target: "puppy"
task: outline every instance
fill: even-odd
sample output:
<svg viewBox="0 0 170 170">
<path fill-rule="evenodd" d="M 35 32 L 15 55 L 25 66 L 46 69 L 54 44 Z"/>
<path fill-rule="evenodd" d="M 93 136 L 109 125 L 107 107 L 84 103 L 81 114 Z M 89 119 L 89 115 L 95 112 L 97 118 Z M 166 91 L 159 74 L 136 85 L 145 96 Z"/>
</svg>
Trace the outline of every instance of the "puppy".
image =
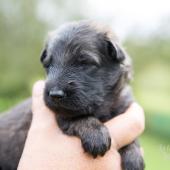
<svg viewBox="0 0 170 170">
<path fill-rule="evenodd" d="M 103 156 L 106 151 L 110 149 L 111 139 L 108 130 L 102 123 L 121 113 L 123 113 L 132 102 L 133 100 L 131 92 L 128 86 L 128 82 L 130 77 L 130 65 L 129 58 L 111 34 L 111 33 L 88 22 L 81 22 L 79 23 L 72 23 L 64 26 L 52 34 L 41 56 L 41 60 L 48 75 L 44 95 L 44 99 L 47 106 L 55 112 L 59 113 L 57 120 L 59 126 L 65 134 L 77 136 L 81 139 L 82 145 L 85 151 L 92 155 L 94 158 L 99 155 Z M 134 141 L 133 143 L 120 150 L 122 158 L 123 168 L 130 170 L 143 170 L 143 161 L 137 144 Z"/>
<path fill-rule="evenodd" d="M 83 21 L 84 22 L 72 23 L 66 24 L 50 35 L 41 56 L 41 61 L 47 73 L 47 77 L 44 95 L 44 99 L 47 106 L 53 111 L 58 113 L 56 117 L 59 126 L 65 134 L 79 137 L 81 140 L 82 146 L 84 150 L 95 158 L 98 156 L 102 156 L 110 149 L 111 143 L 111 139 L 108 130 L 102 123 L 124 112 L 133 101 L 132 93 L 128 85 L 131 75 L 131 67 L 130 60 L 128 56 L 118 43 L 115 37 L 107 30 L 92 23 Z M 140 153 L 140 149 L 138 143 L 134 140 L 130 145 L 126 146 L 120 150 L 122 161 L 122 167 L 126 170 L 144 170 L 144 164 L 143 159 Z M 30 123 L 28 121 L 25 132 L 26 134 Z M 24 137 L 20 143 L 24 143 L 25 139 Z M 20 149 L 19 156 L 20 156 L 22 148 Z"/>
</svg>

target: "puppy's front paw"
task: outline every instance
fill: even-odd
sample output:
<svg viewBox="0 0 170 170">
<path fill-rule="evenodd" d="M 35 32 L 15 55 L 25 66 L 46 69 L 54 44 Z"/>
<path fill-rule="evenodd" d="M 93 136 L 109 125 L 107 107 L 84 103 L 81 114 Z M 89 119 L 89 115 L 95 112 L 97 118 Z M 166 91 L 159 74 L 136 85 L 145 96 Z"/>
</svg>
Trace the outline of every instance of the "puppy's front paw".
<svg viewBox="0 0 170 170">
<path fill-rule="evenodd" d="M 96 129 L 92 129 L 86 133 L 85 134 L 83 138 L 81 139 L 84 150 L 89 153 L 95 158 L 99 155 L 102 156 L 110 149 L 111 143 L 111 139 L 108 131 L 106 127 L 104 126 L 101 127 Z"/>
</svg>

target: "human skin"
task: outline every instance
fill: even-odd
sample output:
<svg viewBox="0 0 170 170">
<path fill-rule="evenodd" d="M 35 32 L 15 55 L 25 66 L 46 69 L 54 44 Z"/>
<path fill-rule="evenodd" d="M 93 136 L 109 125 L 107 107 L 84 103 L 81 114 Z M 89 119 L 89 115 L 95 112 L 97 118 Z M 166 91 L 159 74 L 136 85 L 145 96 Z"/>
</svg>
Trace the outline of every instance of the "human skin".
<svg viewBox="0 0 170 170">
<path fill-rule="evenodd" d="M 45 106 L 43 99 L 44 81 L 39 81 L 34 84 L 33 90 L 32 99 L 32 104 L 33 118 L 28 134 L 25 145 L 24 150 L 19 163 L 18 170 L 57 170 L 98 170 L 121 170 L 121 161 L 118 149 L 132 142 L 136 138 L 143 132 L 145 123 L 144 118 L 144 114 L 143 110 L 137 103 L 133 103 L 126 112 L 105 123 L 110 133 L 112 141 L 111 149 L 102 157 L 98 157 L 94 160 L 89 154 L 85 153 L 81 145 L 81 141 L 76 137 L 63 134 L 56 122 L 55 115 L 57 113 L 54 113 Z"/>
</svg>

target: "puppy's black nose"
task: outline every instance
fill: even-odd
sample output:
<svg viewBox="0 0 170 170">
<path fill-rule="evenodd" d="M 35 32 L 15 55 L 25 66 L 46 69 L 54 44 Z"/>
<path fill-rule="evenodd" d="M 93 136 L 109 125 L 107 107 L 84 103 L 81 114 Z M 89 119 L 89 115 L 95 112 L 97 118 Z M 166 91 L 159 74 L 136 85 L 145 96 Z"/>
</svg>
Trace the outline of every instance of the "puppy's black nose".
<svg viewBox="0 0 170 170">
<path fill-rule="evenodd" d="M 60 90 L 52 90 L 49 92 L 49 96 L 53 98 L 57 98 L 60 99 L 64 97 L 64 91 Z"/>
</svg>

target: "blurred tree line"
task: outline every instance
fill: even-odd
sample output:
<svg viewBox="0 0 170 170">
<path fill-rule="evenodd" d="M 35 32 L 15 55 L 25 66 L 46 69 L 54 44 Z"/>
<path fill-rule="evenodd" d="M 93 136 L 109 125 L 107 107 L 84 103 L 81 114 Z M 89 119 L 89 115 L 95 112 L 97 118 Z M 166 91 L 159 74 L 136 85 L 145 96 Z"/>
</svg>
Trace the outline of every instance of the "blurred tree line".
<svg viewBox="0 0 170 170">
<path fill-rule="evenodd" d="M 9 0 L 5 0 L 0 2 L 0 38 L 1 36 L 0 47 L 1 52 L 0 55 L 0 70 L 1 68 L 0 77 L 0 98 L 16 98 L 20 96 L 24 96 L 28 95 L 29 91 L 29 86 L 31 79 L 36 77 L 42 74 L 37 56 L 39 56 L 42 46 L 43 39 L 43 35 L 45 32 L 46 26 L 36 18 L 36 1 L 32 0 L 26 1 Z"/>
<path fill-rule="evenodd" d="M 54 28 L 62 22 L 70 20 L 84 18 L 82 11 L 81 13 L 82 4 L 78 1 L 73 2 L 77 4 L 76 6 L 72 4 L 72 0 L 69 2 L 60 0 L 56 1 L 50 0 L 52 2 L 52 6 L 56 9 L 56 23 L 51 22 L 51 25 L 43 20 L 41 16 L 37 12 L 38 10 L 45 1 L 35 0 L 24 1 L 12 0 L 0 0 L 0 35 L 1 39 L 0 44 L 0 112 L 13 104 L 30 95 L 31 87 L 34 81 L 41 78 L 44 78 L 44 73 L 40 63 L 39 58 L 46 34 L 52 28 Z M 133 59 L 134 67 L 134 81 L 132 81 L 132 86 L 134 87 L 135 95 L 139 102 L 148 110 L 152 112 L 170 112 L 169 104 L 170 102 L 169 96 L 170 90 L 170 78 L 169 74 L 170 58 L 170 34 L 169 32 L 170 28 L 169 19 L 164 19 L 156 31 L 148 36 L 136 35 L 133 33 L 138 31 L 136 30 L 129 34 L 124 43 L 125 46 L 130 55 Z M 48 5 L 45 3 L 44 5 L 46 10 Z M 60 20 L 62 17 L 63 21 Z"/>
<path fill-rule="evenodd" d="M 39 17 L 37 11 L 40 5 L 44 2 L 44 8 L 47 1 L 33 0 L 26 1 L 10 0 L 0 0 L 0 39 L 1 37 L 0 46 L 0 111 L 1 111 L 16 103 L 22 99 L 30 95 L 32 83 L 36 80 L 40 78 L 44 78 L 43 70 L 40 64 L 39 59 L 40 54 L 43 47 L 45 37 L 50 28 L 48 24 Z M 57 17 L 59 21 L 57 24 L 52 24 L 50 25 L 55 26 L 61 22 L 59 18 L 61 18 L 69 20 L 75 18 L 80 19 L 79 9 L 77 13 L 73 10 L 69 11 L 69 16 L 68 14 L 64 16 L 65 8 L 69 8 L 68 2 L 60 0 L 56 1 L 52 1 L 55 8 L 59 10 Z M 78 3 L 75 9 L 79 7 Z"/>
<path fill-rule="evenodd" d="M 128 51 L 132 57 L 133 61 L 134 73 L 134 81 L 132 81 L 132 84 L 134 88 L 136 96 L 145 107 L 146 108 L 150 110 L 158 113 L 159 112 L 164 112 L 169 113 L 170 111 L 169 105 L 170 101 L 170 96 L 169 98 L 170 92 L 170 49 L 170 38 L 167 32 L 167 36 L 164 37 L 164 34 L 166 35 L 166 31 L 163 35 L 158 34 L 155 31 L 154 35 L 153 35 L 148 38 L 134 37 L 130 36 L 126 41 L 125 44 L 127 48 Z"/>
</svg>

